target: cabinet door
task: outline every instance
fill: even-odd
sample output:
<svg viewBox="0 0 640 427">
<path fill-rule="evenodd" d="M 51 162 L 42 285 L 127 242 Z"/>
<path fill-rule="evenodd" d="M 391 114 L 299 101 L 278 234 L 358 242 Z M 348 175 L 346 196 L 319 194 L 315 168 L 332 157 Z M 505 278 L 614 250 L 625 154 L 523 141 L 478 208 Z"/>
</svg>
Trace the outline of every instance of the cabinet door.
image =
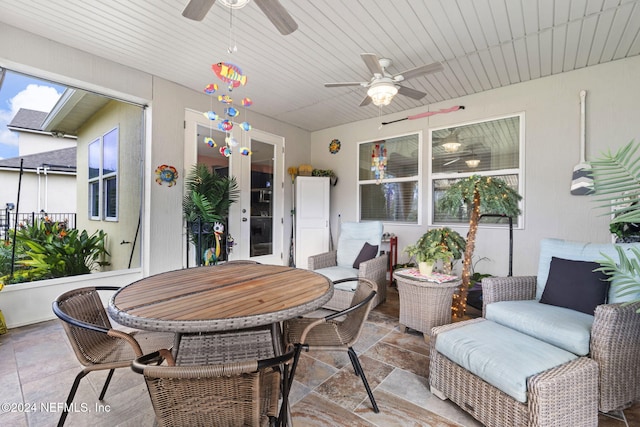
<svg viewBox="0 0 640 427">
<path fill-rule="evenodd" d="M 296 218 L 296 238 L 295 242 L 296 262 L 296 268 L 308 268 L 308 256 L 319 254 L 328 251 L 330 242 L 329 223 L 330 208 L 329 177 L 296 177 L 296 204 L 295 208 Z"/>
</svg>

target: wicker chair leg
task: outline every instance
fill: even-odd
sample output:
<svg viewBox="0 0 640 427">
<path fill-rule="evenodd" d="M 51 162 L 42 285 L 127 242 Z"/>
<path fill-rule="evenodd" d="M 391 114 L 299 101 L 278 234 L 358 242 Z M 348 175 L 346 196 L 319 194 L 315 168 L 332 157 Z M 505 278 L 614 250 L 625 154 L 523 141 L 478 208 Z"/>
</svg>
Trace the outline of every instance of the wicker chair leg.
<svg viewBox="0 0 640 427">
<path fill-rule="evenodd" d="M 379 409 L 376 402 L 367 380 L 358 358 L 358 357 L 354 350 L 350 347 L 348 350 L 349 357 L 354 365 L 356 373 L 360 376 L 362 380 L 364 385 L 373 407 L 375 413 L 379 413 Z"/>
<path fill-rule="evenodd" d="M 85 377 L 89 372 L 84 370 L 77 374 L 71 389 L 67 398 L 66 403 L 58 423 L 58 427 L 62 427 L 63 426 L 68 415 L 68 409 L 72 403 L 80 383 L 81 379 Z"/>
<path fill-rule="evenodd" d="M 102 401 L 106 393 L 107 389 L 109 385 L 115 370 L 116 369 L 111 369 L 108 374 L 107 378 L 102 389 L 100 396 L 99 395 L 99 400 Z"/>
</svg>

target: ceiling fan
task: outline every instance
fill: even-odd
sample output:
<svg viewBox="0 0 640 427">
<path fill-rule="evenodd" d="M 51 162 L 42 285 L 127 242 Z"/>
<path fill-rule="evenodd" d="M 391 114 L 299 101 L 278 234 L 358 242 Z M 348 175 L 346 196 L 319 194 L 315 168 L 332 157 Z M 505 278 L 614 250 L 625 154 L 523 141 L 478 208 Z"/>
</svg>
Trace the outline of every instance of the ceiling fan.
<svg viewBox="0 0 640 427">
<path fill-rule="evenodd" d="M 279 0 L 253 0 L 256 4 L 282 35 L 287 35 L 295 31 L 298 27 L 296 22 L 282 5 Z M 204 19 L 216 0 L 190 0 L 181 14 L 188 19 L 199 21 Z M 223 5 L 232 9 L 238 9 L 247 5 L 250 0 L 219 0 Z"/>
<path fill-rule="evenodd" d="M 414 99 L 420 99 L 426 95 L 426 93 L 400 85 L 399 83 L 412 78 L 444 70 L 442 66 L 439 62 L 421 66 L 393 75 L 386 70 L 392 63 L 391 59 L 383 58 L 378 58 L 377 54 L 367 53 L 362 53 L 361 57 L 368 69 L 374 75 L 369 82 L 346 82 L 326 83 L 324 87 L 333 87 L 360 86 L 368 88 L 367 95 L 359 106 L 366 106 L 372 102 L 377 106 L 389 105 L 393 97 L 398 93 Z"/>
</svg>

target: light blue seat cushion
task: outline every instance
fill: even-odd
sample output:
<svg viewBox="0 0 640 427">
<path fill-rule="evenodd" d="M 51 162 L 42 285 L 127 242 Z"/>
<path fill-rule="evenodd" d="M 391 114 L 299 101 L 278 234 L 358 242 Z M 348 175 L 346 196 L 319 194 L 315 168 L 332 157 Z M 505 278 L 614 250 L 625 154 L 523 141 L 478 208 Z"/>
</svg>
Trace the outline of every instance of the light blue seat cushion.
<svg viewBox="0 0 640 427">
<path fill-rule="evenodd" d="M 559 239 L 543 239 L 541 242 L 538 272 L 537 276 L 536 299 L 540 299 L 547 281 L 552 257 L 560 258 L 577 261 L 601 261 L 605 259 L 603 253 L 609 256 L 614 260 L 619 261 L 619 256 L 614 246 L 619 246 L 628 252 L 631 247 L 636 247 L 640 249 L 640 244 L 636 243 L 608 244 L 600 244 L 568 241 Z M 609 290 L 607 302 L 612 303 L 624 302 L 640 298 L 640 293 L 630 295 L 622 297 L 617 295 L 615 283 L 613 283 Z"/>
<path fill-rule="evenodd" d="M 358 277 L 359 271 L 360 270 L 350 267 L 333 266 L 316 270 L 314 272 L 324 275 L 332 281 L 353 277 Z M 355 291 L 358 283 L 356 280 L 352 282 L 348 282 L 337 284 L 335 285 L 335 289 L 338 289 L 350 291 Z"/>
<path fill-rule="evenodd" d="M 536 338 L 580 356 L 584 356 L 589 353 L 590 343 L 590 332 L 594 320 L 594 316 L 574 310 L 542 303 L 535 300 L 527 300 L 523 301 L 502 301 L 486 305 L 485 318 L 502 325 Z"/>
<path fill-rule="evenodd" d="M 380 251 L 383 232 L 383 223 L 380 221 L 368 221 L 366 222 L 345 222 L 341 224 L 337 248 L 337 264 L 339 267 L 352 268 L 353 264 L 365 243 L 378 247 Z"/>
<path fill-rule="evenodd" d="M 511 329 L 490 321 L 482 321 L 438 334 L 435 347 L 437 351 L 449 359 L 520 402 L 527 403 L 527 379 L 549 369 L 576 359 L 576 355 Z"/>
</svg>

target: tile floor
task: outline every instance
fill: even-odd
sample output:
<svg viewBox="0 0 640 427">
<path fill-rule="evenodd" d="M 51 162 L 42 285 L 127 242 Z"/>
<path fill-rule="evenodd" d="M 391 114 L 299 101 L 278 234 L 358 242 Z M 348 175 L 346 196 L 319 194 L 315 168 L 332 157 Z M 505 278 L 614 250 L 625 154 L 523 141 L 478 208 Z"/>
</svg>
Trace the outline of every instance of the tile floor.
<svg viewBox="0 0 640 427">
<path fill-rule="evenodd" d="M 293 422 L 296 427 L 307 426 L 481 426 L 452 402 L 439 400 L 430 393 L 427 380 L 429 368 L 428 346 L 419 333 L 400 333 L 398 325 L 398 302 L 396 289 L 389 290 L 388 301 L 371 312 L 363 334 L 356 348 L 381 411 L 375 415 L 360 379 L 353 372 L 346 354 L 322 352 L 303 353 L 291 397 Z M 11 330 L 0 338 L 0 427 L 35 427 L 56 425 L 63 402 L 80 367 L 69 345 L 63 330 L 58 321 L 50 321 Z M 106 372 L 93 372 L 83 379 L 78 391 L 75 410 L 67 418 L 66 426 L 153 426 L 154 418 L 148 395 L 142 378 L 128 369 L 119 369 L 115 374 L 104 401 L 100 403 L 97 399 Z M 640 426 L 640 403 L 625 412 L 631 426 Z M 600 415 L 599 427 L 620 427 L 624 423 Z"/>
</svg>

